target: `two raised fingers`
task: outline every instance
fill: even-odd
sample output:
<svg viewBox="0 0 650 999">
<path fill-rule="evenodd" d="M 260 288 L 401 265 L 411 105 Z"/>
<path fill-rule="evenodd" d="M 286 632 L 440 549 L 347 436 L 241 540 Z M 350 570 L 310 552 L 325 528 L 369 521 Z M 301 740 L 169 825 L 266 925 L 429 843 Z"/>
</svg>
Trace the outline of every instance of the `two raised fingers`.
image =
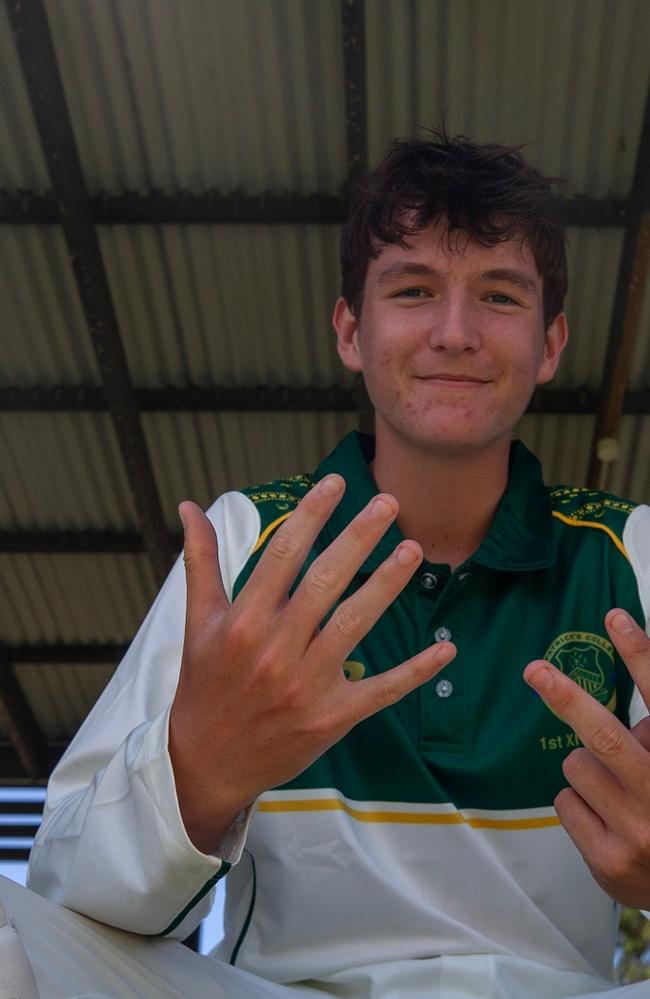
<svg viewBox="0 0 650 999">
<path fill-rule="evenodd" d="M 632 795 L 650 793 L 650 755 L 628 729 L 606 708 L 554 666 L 544 661 L 537 661 L 529 664 L 524 672 L 525 679 L 542 697 L 551 710 L 569 725 L 577 734 L 585 748 L 613 774 Z M 650 641 L 625 611 L 617 609 L 608 614 L 606 620 L 608 630 L 619 652 L 644 696 L 649 697 L 647 674 L 650 670 Z"/>
</svg>

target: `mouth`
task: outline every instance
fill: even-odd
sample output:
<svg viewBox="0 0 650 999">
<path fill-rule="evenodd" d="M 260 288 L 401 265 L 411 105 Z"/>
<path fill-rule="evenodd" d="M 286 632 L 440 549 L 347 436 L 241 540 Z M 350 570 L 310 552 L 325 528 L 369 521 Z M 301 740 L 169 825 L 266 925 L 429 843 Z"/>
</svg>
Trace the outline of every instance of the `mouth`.
<svg viewBox="0 0 650 999">
<path fill-rule="evenodd" d="M 434 384 L 440 384 L 453 387 L 478 386 L 488 384 L 489 379 L 481 379 L 473 376 L 461 374 L 447 374 L 441 373 L 421 376 L 417 376 L 418 380 Z"/>
</svg>

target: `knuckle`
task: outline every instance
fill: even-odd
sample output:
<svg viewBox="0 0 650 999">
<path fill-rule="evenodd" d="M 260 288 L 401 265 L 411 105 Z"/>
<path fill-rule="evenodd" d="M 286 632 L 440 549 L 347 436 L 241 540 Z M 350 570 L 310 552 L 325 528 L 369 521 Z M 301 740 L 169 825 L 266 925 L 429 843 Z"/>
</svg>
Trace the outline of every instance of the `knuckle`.
<svg viewBox="0 0 650 999">
<path fill-rule="evenodd" d="M 609 722 L 605 722 L 598 727 L 593 733 L 589 741 L 590 748 L 599 755 L 607 757 L 613 757 L 618 755 L 623 751 L 625 743 L 625 737 L 622 728 Z"/>
<path fill-rule="evenodd" d="M 352 607 L 343 603 L 337 610 L 333 617 L 333 623 L 338 633 L 345 639 L 355 638 L 363 629 L 363 620 L 357 611 Z"/>
<path fill-rule="evenodd" d="M 314 591 L 318 593 L 326 593 L 336 588 L 339 580 L 339 571 L 334 563 L 330 560 L 319 560 L 312 565 L 306 575 L 305 579 L 308 586 Z"/>
<path fill-rule="evenodd" d="M 575 692 L 570 688 L 559 691 L 553 699 L 553 709 L 561 716 L 563 716 L 570 711 L 575 702 Z"/>
<path fill-rule="evenodd" d="M 204 545 L 194 547 L 190 550 L 184 548 L 183 555 L 183 560 L 186 572 L 192 572 L 197 571 L 200 565 L 215 558 L 215 549 Z"/>
<path fill-rule="evenodd" d="M 267 546 L 266 551 L 270 557 L 282 562 L 293 559 L 299 554 L 300 548 L 300 543 L 297 537 L 292 533 L 288 531 L 284 531 L 280 529 L 273 536 Z"/>
<path fill-rule="evenodd" d="M 565 787 L 561 789 L 555 797 L 553 804 L 559 815 L 566 803 L 567 805 L 569 801 L 575 798 L 575 793 L 572 788 Z"/>
<path fill-rule="evenodd" d="M 346 529 L 346 533 L 349 539 L 358 542 L 365 541 L 368 535 L 368 528 L 367 519 L 361 514 L 354 518 L 349 524 Z"/>
<path fill-rule="evenodd" d="M 229 645 L 234 649 L 247 648 L 251 646 L 254 636 L 255 623 L 252 614 L 241 612 L 231 615 L 229 620 L 227 632 Z"/>
<path fill-rule="evenodd" d="M 600 861 L 601 868 L 608 878 L 615 882 L 626 882 L 634 872 L 635 865 L 633 857 L 627 848 L 610 849 Z"/>
<path fill-rule="evenodd" d="M 569 780 L 576 779 L 584 770 L 587 765 L 588 755 L 588 751 L 583 749 L 575 749 L 563 760 L 562 768 L 565 775 Z"/>
<path fill-rule="evenodd" d="M 392 680 L 387 680 L 378 686 L 377 691 L 378 709 L 380 709 L 391 706 L 397 702 L 400 698 L 401 692 L 397 684 Z"/>
<path fill-rule="evenodd" d="M 262 678 L 269 680 L 274 680 L 282 666 L 282 658 L 273 647 L 265 647 L 256 657 L 256 672 Z M 287 700 L 291 698 L 293 691 L 290 689 L 286 691 Z"/>
</svg>

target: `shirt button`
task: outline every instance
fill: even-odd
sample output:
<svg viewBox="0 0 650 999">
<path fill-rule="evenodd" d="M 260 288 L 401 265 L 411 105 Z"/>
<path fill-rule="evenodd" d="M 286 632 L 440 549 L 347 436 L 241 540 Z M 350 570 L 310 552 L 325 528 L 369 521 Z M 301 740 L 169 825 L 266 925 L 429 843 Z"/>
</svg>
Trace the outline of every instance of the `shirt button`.
<svg viewBox="0 0 650 999">
<path fill-rule="evenodd" d="M 449 641 L 451 638 L 451 633 L 449 629 L 445 626 L 441 626 L 434 631 L 434 637 L 436 642 Z"/>
<path fill-rule="evenodd" d="M 420 579 L 420 585 L 426 589 L 432 589 L 436 586 L 437 579 L 436 575 L 426 572 L 421 574 Z"/>
<path fill-rule="evenodd" d="M 453 693 L 453 684 L 448 679 L 440 679 L 435 687 L 436 694 L 440 698 L 447 698 Z"/>
</svg>

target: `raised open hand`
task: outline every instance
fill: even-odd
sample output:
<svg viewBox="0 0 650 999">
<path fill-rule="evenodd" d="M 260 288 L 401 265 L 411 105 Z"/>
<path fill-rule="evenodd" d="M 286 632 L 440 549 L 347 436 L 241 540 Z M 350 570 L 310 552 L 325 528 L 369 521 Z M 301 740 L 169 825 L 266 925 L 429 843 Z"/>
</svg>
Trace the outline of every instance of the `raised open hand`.
<svg viewBox="0 0 650 999">
<path fill-rule="evenodd" d="M 579 850 L 597 882 L 612 897 L 623 904 L 650 909 L 650 718 L 644 718 L 630 731 L 609 711 L 555 667 L 544 661 L 535 661 L 526 667 L 524 677 L 553 711 L 575 730 L 584 747 L 575 750 L 564 760 L 564 773 L 571 786 L 562 790 L 554 800 L 558 816 Z M 605 620 L 609 635 L 630 672 L 646 704 L 650 708 L 650 639 L 625 611 L 616 608 L 608 613 Z"/>
<path fill-rule="evenodd" d="M 311 565 L 290 598 L 288 594 L 314 542 L 343 493 L 344 481 L 336 474 L 319 481 L 271 538 L 256 568 L 231 607 L 219 573 L 215 532 L 196 504 L 185 502 L 179 508 L 184 522 L 187 589 L 186 629 L 180 678 L 170 717 L 170 750 L 181 811 L 189 835 L 198 848 L 210 852 L 238 813 L 263 791 L 292 779 L 364 718 L 393 703 L 435 675 L 456 653 L 449 642 L 435 644 L 386 673 L 351 683 L 341 668 L 348 655 L 402 590 L 422 560 L 422 550 L 414 541 L 404 540 L 358 591 L 340 603 L 324 626 L 320 626 L 359 568 L 398 514 L 398 501 L 390 495 L 377 495 Z"/>
</svg>

